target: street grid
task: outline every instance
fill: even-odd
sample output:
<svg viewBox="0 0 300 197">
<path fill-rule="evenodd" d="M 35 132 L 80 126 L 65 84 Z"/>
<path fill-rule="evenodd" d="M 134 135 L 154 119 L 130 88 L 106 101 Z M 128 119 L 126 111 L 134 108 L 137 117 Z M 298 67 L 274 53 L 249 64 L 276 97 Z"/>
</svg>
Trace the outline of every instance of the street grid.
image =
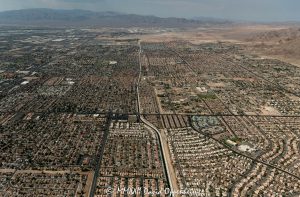
<svg viewBox="0 0 300 197">
<path fill-rule="evenodd" d="M 188 42 L 159 42 L 155 43 L 143 42 L 136 39 L 123 41 L 117 40 L 98 40 L 98 33 L 81 30 L 66 31 L 60 30 L 34 30 L 30 33 L 24 33 L 22 29 L 15 32 L 16 40 L 3 45 L 13 51 L 1 50 L 0 79 L 0 196 L 9 196 L 179 196 L 300 196 L 300 83 L 300 69 L 290 64 L 272 59 L 263 59 L 243 52 L 237 45 L 226 43 L 210 43 L 195 45 Z M 169 188 L 173 191 L 189 191 L 185 194 L 148 194 L 144 191 L 164 191 Z M 118 188 L 147 189 L 138 194 L 131 194 L 125 191 L 118 192 Z M 65 38 L 58 42 L 53 40 L 58 37 Z M 5 37 L 0 37 L 0 41 L 9 37 L 8 33 Z M 112 193 L 108 193 L 108 189 L 112 189 Z"/>
</svg>

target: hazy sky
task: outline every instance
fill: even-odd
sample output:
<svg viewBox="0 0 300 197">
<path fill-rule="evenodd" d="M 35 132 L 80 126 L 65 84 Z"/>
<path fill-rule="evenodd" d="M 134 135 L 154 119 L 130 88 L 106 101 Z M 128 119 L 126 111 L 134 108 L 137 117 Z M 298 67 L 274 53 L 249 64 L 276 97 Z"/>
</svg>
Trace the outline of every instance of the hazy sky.
<svg viewBox="0 0 300 197">
<path fill-rule="evenodd" d="M 154 15 L 166 17 L 170 16 L 190 18 L 188 17 L 202 16 L 241 20 L 264 21 L 286 21 L 295 20 L 300 21 L 300 0 L 0 0 L 0 11 L 27 8 L 48 8 L 71 9 L 85 9 L 97 11 L 115 11 L 148 15 Z"/>
</svg>

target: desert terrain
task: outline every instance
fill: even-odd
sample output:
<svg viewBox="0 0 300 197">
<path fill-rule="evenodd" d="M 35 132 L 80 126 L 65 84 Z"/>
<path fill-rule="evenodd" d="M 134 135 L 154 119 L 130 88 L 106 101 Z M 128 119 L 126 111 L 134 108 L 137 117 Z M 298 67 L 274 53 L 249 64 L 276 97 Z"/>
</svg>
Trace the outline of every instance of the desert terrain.
<svg viewBox="0 0 300 197">
<path fill-rule="evenodd" d="M 300 25 L 294 24 L 232 24 L 219 27 L 207 27 L 184 29 L 180 30 L 150 33 L 140 36 L 141 40 L 147 42 L 161 42 L 178 41 L 178 40 L 190 42 L 196 44 L 218 42 L 227 42 L 237 44 L 251 54 L 256 54 L 263 58 L 273 58 L 288 62 L 297 66 L 300 66 Z"/>
</svg>

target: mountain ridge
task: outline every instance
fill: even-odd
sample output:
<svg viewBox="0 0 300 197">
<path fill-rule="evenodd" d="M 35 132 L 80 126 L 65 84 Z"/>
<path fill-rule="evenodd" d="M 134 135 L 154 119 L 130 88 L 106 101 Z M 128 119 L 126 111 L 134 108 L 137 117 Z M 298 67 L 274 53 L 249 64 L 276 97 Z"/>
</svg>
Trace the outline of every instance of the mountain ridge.
<svg viewBox="0 0 300 197">
<path fill-rule="evenodd" d="M 147 27 L 194 27 L 206 25 L 215 25 L 230 24 L 230 21 L 214 19 L 210 19 L 203 17 L 203 19 L 191 19 L 172 17 L 163 18 L 161 17 L 147 15 L 129 14 L 109 11 L 101 12 L 95 12 L 93 11 L 76 9 L 72 10 L 49 9 L 47 8 L 37 8 L 33 9 L 27 9 L 6 11 L 0 12 L 0 24 L 9 25 L 16 25 L 57 26 L 93 26 L 116 27 L 132 27 L 136 26 Z"/>
</svg>

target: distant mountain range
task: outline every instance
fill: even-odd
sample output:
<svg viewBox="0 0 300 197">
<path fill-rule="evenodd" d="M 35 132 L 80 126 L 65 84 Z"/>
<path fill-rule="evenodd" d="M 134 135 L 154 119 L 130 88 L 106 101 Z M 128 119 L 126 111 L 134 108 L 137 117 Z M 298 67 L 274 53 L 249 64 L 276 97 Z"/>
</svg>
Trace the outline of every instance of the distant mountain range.
<svg viewBox="0 0 300 197">
<path fill-rule="evenodd" d="M 42 8 L 38 9 L 28 9 L 8 11 L 0 12 L 0 24 L 4 25 L 41 26 L 71 27 L 77 26 L 84 27 L 167 27 L 171 28 L 186 27 L 194 27 L 208 25 L 215 25 L 230 24 L 230 21 L 202 17 L 204 18 L 199 17 L 192 19 L 178 18 L 172 17 L 168 18 L 164 18 L 153 16 L 148 16 L 132 14 L 128 14 L 113 12 L 96 12 L 84 10 L 65 10 L 45 9 Z"/>
</svg>

